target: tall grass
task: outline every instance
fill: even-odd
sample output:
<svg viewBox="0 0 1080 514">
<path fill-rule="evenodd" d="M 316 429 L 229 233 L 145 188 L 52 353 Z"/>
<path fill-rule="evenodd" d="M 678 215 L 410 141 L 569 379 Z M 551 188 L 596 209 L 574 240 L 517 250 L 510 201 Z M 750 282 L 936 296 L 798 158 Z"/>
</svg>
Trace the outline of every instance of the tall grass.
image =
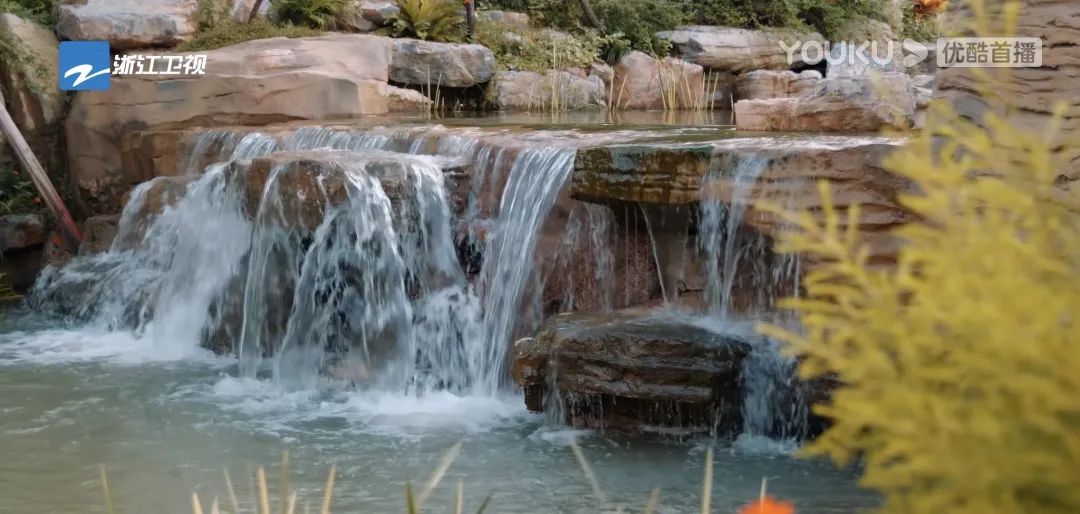
<svg viewBox="0 0 1080 514">
<path fill-rule="evenodd" d="M 247 502 L 252 508 L 244 510 L 237 496 L 231 476 L 227 468 L 222 469 L 228 505 L 223 506 L 216 495 L 210 500 L 208 512 L 204 507 L 204 500 L 195 492 L 191 497 L 193 514 L 224 514 L 295 514 L 300 501 L 299 492 L 290 484 L 290 461 L 288 452 L 283 451 L 276 506 L 270 500 L 272 495 L 267 483 L 266 470 L 262 467 L 257 468 L 253 477 L 248 468 L 251 483 L 250 498 Z M 443 455 L 425 484 L 417 491 L 410 480 L 404 487 L 404 511 L 409 514 L 421 514 L 461 451 L 462 443 L 457 443 Z M 624 513 L 624 508 L 614 504 L 603 490 L 600 481 L 580 446 L 571 441 L 570 448 L 597 502 L 597 512 L 612 513 Z M 738 514 L 793 514 L 793 509 L 789 503 L 775 501 L 766 496 L 766 482 L 763 478 L 760 498 L 747 503 Z M 709 448 L 706 452 L 701 491 L 700 514 L 710 514 L 712 510 L 713 480 L 713 449 Z M 336 465 L 332 465 L 328 471 L 319 509 L 319 514 L 330 514 L 336 479 Z M 459 479 L 455 487 L 452 505 L 431 507 L 432 512 L 450 511 L 456 514 L 463 514 L 464 498 L 464 481 Z M 101 467 L 100 477 L 107 514 L 116 514 L 116 505 L 113 500 L 105 468 Z M 660 506 L 661 490 L 653 487 L 641 512 L 655 514 Z M 475 514 L 483 514 L 491 504 L 492 494 L 488 493 L 481 502 Z M 305 501 L 303 513 L 310 514 L 309 503 Z"/>
</svg>

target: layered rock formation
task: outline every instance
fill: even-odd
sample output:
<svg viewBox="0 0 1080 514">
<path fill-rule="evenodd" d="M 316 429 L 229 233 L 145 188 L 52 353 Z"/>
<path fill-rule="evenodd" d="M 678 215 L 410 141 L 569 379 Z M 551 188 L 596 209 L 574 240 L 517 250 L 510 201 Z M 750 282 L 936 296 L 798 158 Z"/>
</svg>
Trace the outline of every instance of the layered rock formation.
<svg viewBox="0 0 1080 514">
<path fill-rule="evenodd" d="M 1043 42 L 1043 66 L 1037 67 L 1013 68 L 1004 80 L 998 75 L 989 75 L 991 82 L 985 86 L 992 98 L 983 98 L 975 91 L 979 79 L 974 69 L 950 67 L 939 70 L 934 98 L 950 102 L 959 113 L 977 121 L 982 120 L 987 112 L 1008 113 L 1006 120 L 1012 125 L 1037 133 L 1045 133 L 1054 110 L 1061 101 L 1071 106 L 1065 111 L 1057 141 L 1061 142 L 1060 149 L 1073 148 L 1072 154 L 1062 154 L 1061 181 L 1063 186 L 1080 178 L 1080 152 L 1075 152 L 1076 144 L 1066 144 L 1080 137 L 1080 107 L 1076 93 L 1080 78 L 1080 47 L 1076 43 L 1080 37 L 1080 3 L 1064 0 L 1023 0 L 1020 4 L 1018 23 L 1014 33 L 1026 37 L 1040 37 Z M 949 5 L 950 24 L 963 29 L 970 20 L 971 12 L 966 2 L 958 1 Z M 991 10 L 989 15 L 993 19 L 995 11 Z M 1006 140 L 998 144 L 1009 144 Z"/>
<path fill-rule="evenodd" d="M 739 73 L 763 69 L 784 70 L 803 61 L 788 62 L 788 56 L 781 43 L 791 46 L 801 41 L 822 41 L 820 34 L 805 34 L 761 31 L 724 27 L 702 26 L 692 26 L 657 34 L 662 38 L 671 42 L 677 54 L 689 62 L 714 70 Z M 796 60 L 800 56 L 796 52 Z"/>
<path fill-rule="evenodd" d="M 742 362 L 750 352 L 750 343 L 737 335 L 716 333 L 686 320 L 662 317 L 640 317 L 622 313 L 610 315 L 578 314 L 558 316 L 551 319 L 535 338 L 519 340 L 514 346 L 513 378 L 525 389 L 527 407 L 535 411 L 558 410 L 572 425 L 641 435 L 670 437 L 709 433 L 722 418 L 722 430 L 738 429 L 742 390 L 740 378 Z"/>
</svg>

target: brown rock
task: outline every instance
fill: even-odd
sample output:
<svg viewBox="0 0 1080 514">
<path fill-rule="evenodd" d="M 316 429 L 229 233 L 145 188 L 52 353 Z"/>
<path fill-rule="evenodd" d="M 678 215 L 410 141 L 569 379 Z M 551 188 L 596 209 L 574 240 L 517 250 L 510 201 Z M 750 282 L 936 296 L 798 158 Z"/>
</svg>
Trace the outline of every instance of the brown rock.
<svg viewBox="0 0 1080 514">
<path fill-rule="evenodd" d="M 1012 125 L 1032 133 L 1045 134 L 1054 110 L 1061 101 L 1069 105 L 1064 114 L 1055 147 L 1062 151 L 1067 148 L 1076 148 L 1075 142 L 1080 138 L 1080 103 L 1076 93 L 1080 78 L 1080 23 L 1080 2 L 1065 0 L 1021 0 L 1015 33 L 1027 37 L 1040 37 L 1043 42 L 1043 67 L 1011 69 L 1007 80 L 995 79 L 985 88 L 993 97 L 981 98 L 976 92 L 977 83 L 976 69 L 947 67 L 938 71 L 934 97 L 950 102 L 960 114 L 975 120 L 982 120 L 988 112 L 1008 113 L 1007 121 Z M 1060 184 L 1065 185 L 1080 178 L 1080 151 L 1061 155 Z M 949 4 L 948 25 L 961 30 L 968 25 L 971 13 L 966 1 L 954 1 Z M 999 15 L 1000 3 L 989 3 L 988 15 L 994 20 Z M 1022 156 L 1022 149 L 1017 149 L 1017 155 Z M 997 141 L 1001 145 L 1009 142 Z"/>
<path fill-rule="evenodd" d="M 535 340 L 519 341 L 514 348 L 514 378 L 525 388 L 554 387 L 564 401 L 568 422 L 595 428 L 638 433 L 664 433 L 675 427 L 688 431 L 706 431 L 722 422 L 727 430 L 738 426 L 741 386 L 739 378 L 742 360 L 750 352 L 750 345 L 740 336 L 710 332 L 687 321 L 655 315 L 641 317 L 618 313 L 610 315 L 578 314 L 557 316 L 548 321 Z"/>
<path fill-rule="evenodd" d="M 770 70 L 758 70 L 739 75 L 735 78 L 736 100 L 751 99 L 763 99 L 797 97 L 807 93 L 815 89 L 822 79 L 822 75 L 817 70 L 808 70 L 797 73 L 787 70 L 780 71 Z"/>
<path fill-rule="evenodd" d="M 48 227 L 43 216 L 36 214 L 25 214 L 23 215 L 8 215 L 0 216 L 0 255 L 13 251 L 40 246 L 45 243 L 48 233 Z"/>
<path fill-rule="evenodd" d="M 777 98 L 761 100 L 741 100 L 735 104 L 736 127 L 740 130 L 795 132 L 873 132 L 885 127 L 904 129 L 911 128 L 914 123 L 916 100 L 908 75 L 900 73 L 888 73 L 882 80 L 864 79 L 823 79 L 814 90 L 796 98 Z"/>
<path fill-rule="evenodd" d="M 207 75 L 183 79 L 147 75 L 114 78 L 108 91 L 77 94 L 66 124 L 69 171 L 84 201 L 97 212 L 117 212 L 119 195 L 139 181 L 149 178 L 124 169 L 120 148 L 125 135 L 150 128 L 175 129 L 196 126 L 259 124 L 297 119 L 335 119 L 387 113 L 390 105 L 386 87 L 389 65 L 389 38 L 360 35 L 332 35 L 312 38 L 257 40 L 208 52 Z"/>
<path fill-rule="evenodd" d="M 82 0 L 78 2 L 64 2 L 59 7 L 58 32 L 64 40 L 107 40 L 113 49 L 130 49 L 157 46 L 172 46 L 189 39 L 196 31 L 196 14 L 199 3 L 195 0 Z"/>
<path fill-rule="evenodd" d="M 493 52 L 482 45 L 468 44 L 443 43 L 410 39 L 394 39 L 392 43 L 392 55 L 389 76 L 390 81 L 400 84 L 415 85 L 426 85 L 457 88 L 473 86 L 490 81 L 494 73 L 495 60 Z"/>
<path fill-rule="evenodd" d="M 799 53 L 795 53 L 795 62 L 789 63 L 787 54 L 781 45 L 781 41 L 793 46 L 797 42 L 814 40 L 823 41 L 819 34 L 803 34 L 708 26 L 690 26 L 671 31 L 658 33 L 659 37 L 671 41 L 676 53 L 688 61 L 712 70 L 726 71 L 737 73 L 763 69 L 786 69 L 802 62 Z"/>
<path fill-rule="evenodd" d="M 564 71 L 549 72 L 542 75 L 536 72 L 522 71 L 507 71 L 496 73 L 488 89 L 488 100 L 500 110 L 508 111 L 519 110 L 573 110 L 587 108 L 601 108 L 605 106 L 605 96 L 606 92 L 602 80 L 589 80 Z"/>
<path fill-rule="evenodd" d="M 0 88 L 4 93 L 0 95 L 0 104 L 6 103 L 9 113 L 37 155 L 48 165 L 55 153 L 58 125 L 64 114 L 64 98 L 57 85 L 58 69 L 58 42 L 51 30 L 32 21 L 26 20 L 9 13 L 0 13 L 0 38 L 10 41 L 17 55 L 17 59 L 0 61 Z M 8 153 L 7 144 L 0 135 L 0 154 Z M 6 160 L 0 155 L 0 162 Z"/>
<path fill-rule="evenodd" d="M 704 71 L 701 66 L 673 58 L 658 60 L 642 52 L 633 51 L 622 58 L 615 67 L 611 104 L 618 109 L 641 110 L 693 108 L 702 104 L 704 89 Z"/>
</svg>

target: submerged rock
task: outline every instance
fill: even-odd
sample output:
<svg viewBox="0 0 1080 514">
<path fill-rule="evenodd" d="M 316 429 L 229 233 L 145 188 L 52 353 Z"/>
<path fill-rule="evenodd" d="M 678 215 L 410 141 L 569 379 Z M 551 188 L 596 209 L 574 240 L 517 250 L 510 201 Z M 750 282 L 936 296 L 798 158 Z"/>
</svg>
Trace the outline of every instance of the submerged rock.
<svg viewBox="0 0 1080 514">
<path fill-rule="evenodd" d="M 535 339 L 528 338 L 515 343 L 512 372 L 515 381 L 525 389 L 530 409 L 562 409 L 560 413 L 573 425 L 644 435 L 685 435 L 717 429 L 730 432 L 738 429 L 741 392 L 740 373 L 742 360 L 750 353 L 751 346 L 744 337 L 731 333 L 719 333 L 708 330 L 687 319 L 668 318 L 658 314 L 640 317 L 625 313 L 607 315 L 579 314 L 557 316 L 548 322 Z M 551 394 L 547 404 L 537 400 Z"/>
</svg>

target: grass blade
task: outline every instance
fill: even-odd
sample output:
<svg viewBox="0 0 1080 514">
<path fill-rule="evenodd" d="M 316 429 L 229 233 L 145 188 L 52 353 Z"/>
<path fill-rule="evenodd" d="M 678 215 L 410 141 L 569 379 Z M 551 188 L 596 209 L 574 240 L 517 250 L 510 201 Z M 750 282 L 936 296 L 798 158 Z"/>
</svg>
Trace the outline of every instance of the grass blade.
<svg viewBox="0 0 1080 514">
<path fill-rule="evenodd" d="M 218 496 L 215 496 L 211 507 L 211 514 L 221 514 L 219 505 L 219 501 L 217 497 Z"/>
<path fill-rule="evenodd" d="M 294 489 L 289 496 L 288 501 L 288 505 L 285 511 L 286 514 L 294 514 L 297 500 L 297 493 Z"/>
<path fill-rule="evenodd" d="M 711 507 L 711 502 L 713 479 L 713 448 L 709 447 L 707 451 L 706 456 L 702 489 L 701 510 L 701 514 L 709 514 Z"/>
<path fill-rule="evenodd" d="M 580 447 L 575 440 L 570 443 L 571 449 L 591 486 L 594 494 L 606 507 L 608 500 L 601 488 L 598 480 L 590 465 L 586 459 Z"/>
<path fill-rule="evenodd" d="M 460 442 L 451 447 L 441 459 L 439 464 L 426 485 L 416 500 L 416 506 L 419 511 L 423 505 L 441 481 L 450 466 L 460 453 L 462 445 Z"/>
<path fill-rule="evenodd" d="M 459 479 L 457 486 L 455 504 L 455 514 L 463 514 L 463 496 L 464 484 L 463 479 Z"/>
<path fill-rule="evenodd" d="M 201 502 L 197 494 L 193 492 L 192 495 L 192 502 L 193 514 L 203 514 L 203 510 L 201 506 Z"/>
<path fill-rule="evenodd" d="M 660 488 L 654 488 L 651 492 L 644 511 L 644 514 L 654 514 L 658 507 L 660 495 Z"/>
<path fill-rule="evenodd" d="M 407 513 L 410 514 L 417 514 L 418 511 L 415 500 L 411 481 L 406 482 L 406 491 Z"/>
<path fill-rule="evenodd" d="M 270 507 L 268 495 L 268 491 L 265 472 L 264 468 L 260 466 L 257 470 L 257 477 L 259 496 L 260 514 L 270 514 Z"/>
<path fill-rule="evenodd" d="M 232 482 L 230 474 L 227 467 L 223 466 L 222 470 L 226 485 L 227 492 L 229 496 L 230 506 L 232 510 L 232 514 L 239 514 L 239 505 L 234 486 Z"/>
<path fill-rule="evenodd" d="M 100 466 L 100 475 L 103 493 L 106 504 L 107 514 L 116 514 L 115 507 L 111 494 L 104 465 Z"/>
<path fill-rule="evenodd" d="M 286 505 L 288 501 L 289 489 L 289 467 L 290 461 L 289 456 L 289 452 L 286 450 L 282 452 L 281 465 L 281 471 L 279 481 L 279 503 L 278 508 L 279 514 L 286 514 Z"/>
<path fill-rule="evenodd" d="M 336 475 L 336 464 L 332 464 L 328 474 L 324 493 L 323 502 L 320 510 L 321 514 L 330 514 L 330 509 Z"/>
<path fill-rule="evenodd" d="M 480 506 L 476 512 L 476 514 L 483 514 L 486 509 L 490 503 L 494 493 L 489 493 L 482 502 Z"/>
</svg>

